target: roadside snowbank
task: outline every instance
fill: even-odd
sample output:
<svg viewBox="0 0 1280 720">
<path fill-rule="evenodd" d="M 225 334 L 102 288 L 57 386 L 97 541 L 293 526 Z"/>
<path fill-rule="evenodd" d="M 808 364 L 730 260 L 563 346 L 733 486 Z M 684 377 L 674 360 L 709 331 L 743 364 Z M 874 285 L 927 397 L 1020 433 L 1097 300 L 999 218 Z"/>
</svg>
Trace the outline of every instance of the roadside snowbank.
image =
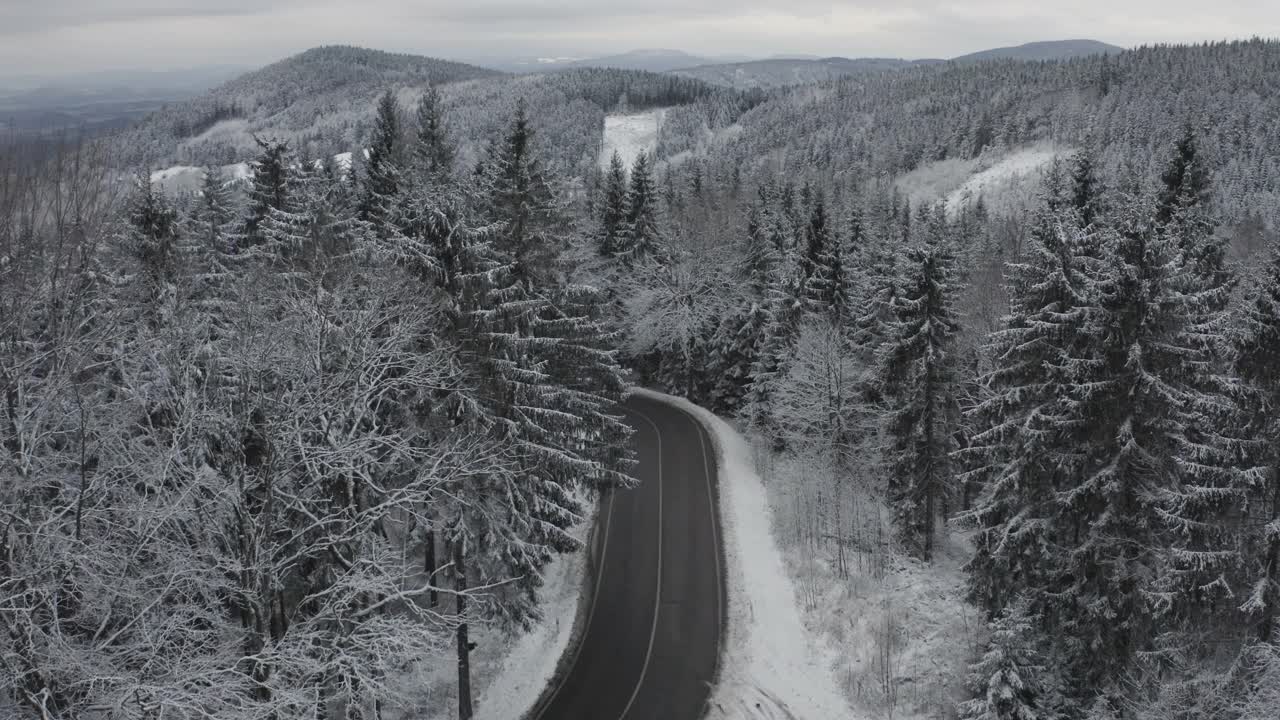
<svg viewBox="0 0 1280 720">
<path fill-rule="evenodd" d="M 795 589 L 785 570 L 783 556 L 770 530 L 771 514 L 764 486 L 755 469 L 750 445 L 729 424 L 708 411 L 682 399 L 642 389 L 634 389 L 636 395 L 671 404 L 695 416 L 709 431 L 719 455 L 719 502 L 728 586 L 728 615 L 718 680 L 711 696 L 708 719 L 729 718 L 736 720 L 832 720 L 854 716 L 840 693 L 832 669 L 838 659 L 822 640 L 811 635 L 803 623 Z"/>
<path fill-rule="evenodd" d="M 589 546 L 577 552 L 556 557 L 544 568 L 544 583 L 539 592 L 543 619 L 528 633 L 508 632 L 498 627 L 472 624 L 471 638 L 477 648 L 471 653 L 472 685 L 475 695 L 475 720 L 515 720 L 526 715 L 555 677 L 561 659 L 571 644 L 587 574 Z M 422 700 L 418 705 L 404 709 L 402 720 L 449 720 L 457 717 L 456 655 L 452 645 L 421 661 L 415 671 L 406 675 L 405 680 L 421 688 Z M 598 503 L 586 499 L 585 519 L 571 531 L 580 540 L 589 544 L 596 521 Z"/>
</svg>

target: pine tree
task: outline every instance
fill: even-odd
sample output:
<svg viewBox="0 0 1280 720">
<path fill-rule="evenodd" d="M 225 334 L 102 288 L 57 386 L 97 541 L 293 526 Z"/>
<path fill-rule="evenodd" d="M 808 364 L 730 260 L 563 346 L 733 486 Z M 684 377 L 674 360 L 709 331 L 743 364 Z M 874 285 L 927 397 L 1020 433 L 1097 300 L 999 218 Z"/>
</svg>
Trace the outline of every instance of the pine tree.
<svg viewBox="0 0 1280 720">
<path fill-rule="evenodd" d="M 288 177 L 292 156 L 287 142 L 271 142 L 255 138 L 261 150 L 260 156 L 251 163 L 252 183 L 249 195 L 247 214 L 241 226 L 240 237 L 242 241 L 238 247 L 247 248 L 261 244 L 263 240 L 261 226 L 274 210 L 284 209 L 288 200 Z"/>
<path fill-rule="evenodd" d="M 142 173 L 137 179 L 135 190 L 127 210 L 130 249 L 140 264 L 144 277 L 145 291 L 150 301 L 159 301 L 174 294 L 179 272 L 178 244 L 180 231 L 177 212 L 161 193 L 157 192 L 147 175 Z"/>
<path fill-rule="evenodd" d="M 610 162 L 610 167 L 605 178 L 605 187 L 600 209 L 600 226 L 596 236 L 596 246 L 601 255 L 612 257 L 618 254 L 623 244 L 622 235 L 625 229 L 627 210 L 626 204 L 627 188 L 627 180 L 626 171 L 620 156 L 615 150 Z"/>
<path fill-rule="evenodd" d="M 809 219 L 805 232 L 806 245 L 801 260 L 801 269 L 806 311 L 828 317 L 833 322 L 839 323 L 848 305 L 844 273 L 844 263 L 841 242 L 829 228 L 824 197 L 819 192 L 812 201 Z"/>
<path fill-rule="evenodd" d="M 388 90 L 380 98 L 377 108 L 374 129 L 369 140 L 368 157 L 363 178 L 363 192 L 360 203 L 360 218 L 369 223 L 380 233 L 386 233 L 395 220 L 393 215 L 402 179 L 398 161 L 399 137 L 399 109 L 393 92 Z"/>
<path fill-rule="evenodd" d="M 1092 355 L 1096 319 L 1099 314 L 1093 278 L 1100 266 L 1089 252 L 1091 237 L 1077 227 L 1076 217 L 1053 198 L 1060 192 L 1051 176 L 1044 205 L 1025 246 L 1023 258 L 1007 267 L 1010 312 L 986 349 L 994 367 L 975 383 L 985 392 L 966 414 L 972 428 L 967 447 L 957 455 L 968 468 L 960 479 L 982 489 L 975 507 L 961 517 L 961 523 L 977 528 L 975 554 L 968 567 L 971 597 L 987 609 L 990 617 L 997 617 L 1016 594 L 1026 598 L 1033 613 L 1045 613 L 1046 596 L 1056 591 L 1059 533 L 1074 530 L 1072 520 L 1063 517 L 1056 493 L 1083 471 L 1082 434 L 1090 421 L 1082 412 L 1098 366 Z"/>
<path fill-rule="evenodd" d="M 228 252 L 232 250 L 229 239 L 235 215 L 231 197 L 231 189 L 221 170 L 214 167 L 208 167 L 203 174 L 200 191 L 191 213 L 191 228 L 190 235 L 211 252 Z"/>
<path fill-rule="evenodd" d="M 956 357 L 952 351 L 959 326 L 952 305 L 954 256 L 936 232 L 906 251 L 902 290 L 892 303 L 893 319 L 888 323 L 889 336 L 878 352 L 877 382 L 883 397 L 891 398 L 892 406 L 887 417 L 889 493 L 902 543 L 910 554 L 928 562 L 932 558 L 936 521 L 951 497 L 954 481 L 951 458 L 958 412 L 955 396 Z"/>
<path fill-rule="evenodd" d="M 1261 643 L 1274 643 L 1276 618 L 1280 610 L 1280 415 L 1274 411 L 1280 404 L 1280 248 L 1273 247 L 1266 272 L 1251 293 L 1241 312 L 1240 327 L 1235 338 L 1234 367 L 1246 384 L 1241 395 L 1243 435 L 1257 439 L 1249 444 L 1247 456 L 1249 472 L 1243 474 L 1241 480 L 1246 485 L 1249 510 L 1241 525 L 1253 528 L 1243 539 L 1242 555 L 1253 559 L 1250 569 L 1251 581 L 1243 607 L 1254 627 L 1253 636 Z"/>
<path fill-rule="evenodd" d="M 549 179 L 533 145 L 533 131 L 527 118 L 525 102 L 520 100 L 510 129 L 501 142 L 492 146 L 478 173 L 485 196 L 484 201 L 487 217 L 503 225 L 494 240 L 494 249 L 514 262 L 512 280 L 532 286 L 542 283 L 552 276 L 554 260 L 563 249 L 564 243 L 558 233 L 564 226 Z"/>
<path fill-rule="evenodd" d="M 663 242 L 658 222 L 657 194 L 653 182 L 647 154 L 641 153 L 637 157 L 630 174 L 630 179 L 625 202 L 625 217 L 620 236 L 620 249 L 618 253 L 626 262 L 633 262 L 660 256 L 662 252 Z"/>
<path fill-rule="evenodd" d="M 977 695 L 975 699 L 961 703 L 959 709 L 964 720 L 1039 720 L 1055 717 L 1059 700 L 1055 683 L 1050 679 L 1053 672 L 1050 661 L 1044 656 L 1037 641 L 1040 636 L 1025 604 L 1013 604 L 990 625 L 991 634 L 982 657 L 972 666 L 970 683 Z"/>
<path fill-rule="evenodd" d="M 423 95 L 417 108 L 417 127 L 413 155 L 418 172 L 437 182 L 443 181 L 452 175 L 455 151 L 449 138 L 443 117 L 442 98 L 438 89 L 432 85 Z"/>
</svg>

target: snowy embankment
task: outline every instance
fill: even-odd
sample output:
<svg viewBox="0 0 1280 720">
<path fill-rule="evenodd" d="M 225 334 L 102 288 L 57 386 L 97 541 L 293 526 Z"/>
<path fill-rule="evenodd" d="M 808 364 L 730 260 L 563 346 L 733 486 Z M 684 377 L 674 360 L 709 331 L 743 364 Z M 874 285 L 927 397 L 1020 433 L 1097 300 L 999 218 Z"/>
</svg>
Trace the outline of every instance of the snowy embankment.
<svg viewBox="0 0 1280 720">
<path fill-rule="evenodd" d="M 586 545 L 581 551 L 555 557 L 543 570 L 544 583 L 540 590 L 542 619 L 530 632 L 508 631 L 499 627 L 473 624 L 470 638 L 477 645 L 471 656 L 472 684 L 475 701 L 475 720 L 516 720 L 525 716 L 535 705 L 544 691 L 555 679 L 560 660 L 572 646 L 586 585 L 591 541 L 596 524 L 597 504 L 594 499 L 584 499 L 586 517 L 570 531 Z M 399 720 L 448 720 L 457 717 L 457 683 L 455 649 L 449 646 L 422 660 L 403 680 L 421 690 L 422 701 L 418 706 L 405 709 Z"/>
<path fill-rule="evenodd" d="M 575 536 L 584 540 L 585 546 L 579 552 L 557 556 L 545 570 L 545 583 L 541 590 L 543 619 L 531 632 L 518 636 L 508 645 L 505 656 L 487 681 L 487 689 L 482 688 L 476 707 L 475 720 L 511 720 L 524 717 L 533 709 L 549 686 L 556 681 L 562 658 L 572 650 L 585 618 L 581 611 L 589 594 L 587 576 L 594 535 L 596 503 L 589 504 L 591 518 L 575 529 Z"/>
<path fill-rule="evenodd" d="M 680 407 L 704 424 L 713 440 L 718 457 L 719 511 L 722 523 L 729 611 L 717 681 L 706 717 L 740 720 L 823 720 L 854 717 L 842 696 L 832 670 L 838 658 L 824 642 L 807 631 L 797 602 L 798 594 L 787 573 L 782 552 L 771 531 L 771 512 L 763 483 L 754 468 L 751 447 L 727 422 L 686 400 L 638 388 L 634 394 Z"/>
<path fill-rule="evenodd" d="M 639 113 L 606 116 L 600 159 L 601 166 L 607 168 L 614 153 L 618 153 L 626 167 L 630 168 L 638 155 L 642 152 L 652 155 L 656 149 L 660 130 L 666 112 L 664 108 Z"/>
</svg>

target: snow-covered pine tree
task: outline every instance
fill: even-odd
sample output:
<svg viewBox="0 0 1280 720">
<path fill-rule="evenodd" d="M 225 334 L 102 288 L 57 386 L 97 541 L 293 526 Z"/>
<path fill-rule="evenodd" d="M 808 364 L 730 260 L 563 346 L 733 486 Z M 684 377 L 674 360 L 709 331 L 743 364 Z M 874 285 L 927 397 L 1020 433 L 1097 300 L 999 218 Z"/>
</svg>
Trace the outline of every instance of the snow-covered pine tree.
<svg viewBox="0 0 1280 720">
<path fill-rule="evenodd" d="M 639 153 L 632 167 L 625 202 L 625 214 L 622 229 L 619 235 L 620 246 L 617 253 L 625 262 L 634 263 L 650 258 L 661 257 L 664 252 L 664 242 L 658 220 L 658 198 L 653 181 L 649 158 L 646 153 Z"/>
<path fill-rule="evenodd" d="M 433 86 L 426 90 L 419 102 L 416 116 L 417 124 L 413 153 L 417 171 L 440 182 L 452 174 L 455 155 L 455 151 L 444 122 L 443 113 L 443 99 L 437 87 Z"/>
<path fill-rule="evenodd" d="M 889 500 L 892 505 L 901 542 L 908 553 L 927 562 L 933 558 L 937 518 L 950 501 L 955 480 L 951 467 L 958 413 L 955 395 L 956 359 L 952 351 L 959 324 L 952 306 L 954 258 L 940 221 L 915 230 L 926 235 L 907 250 L 904 259 L 903 286 L 891 306 L 894 315 L 888 324 L 888 337 L 878 351 L 876 381 L 880 393 L 890 404 L 884 427 L 889 441 L 885 449 L 889 476 Z"/>
<path fill-rule="evenodd" d="M 1057 490 L 1069 486 L 1083 469 L 1081 434 L 1090 421 L 1083 412 L 1097 364 L 1091 351 L 1098 312 L 1092 277 L 1099 267 L 1088 251 L 1091 244 L 1077 217 L 1059 201 L 1062 189 L 1055 172 L 1046 183 L 1046 197 L 1019 260 L 1006 266 L 1010 310 L 985 350 L 993 367 L 975 382 L 983 393 L 966 413 L 971 428 L 967 446 L 956 456 L 966 468 L 959 479 L 979 489 L 978 501 L 959 521 L 977 530 L 974 556 L 967 567 L 971 597 L 986 609 L 990 618 L 998 617 L 1015 596 L 1023 597 L 1034 615 L 1043 616 L 1047 596 L 1055 591 L 1060 533 L 1074 525 L 1057 503 Z"/>
<path fill-rule="evenodd" d="M 1242 608 L 1249 618 L 1255 639 L 1263 643 L 1274 643 L 1277 617 L 1280 613 L 1280 411 L 1280 311 L 1280 247 L 1272 247 L 1269 264 L 1240 311 L 1239 327 L 1234 336 L 1234 367 L 1246 384 L 1240 395 L 1243 434 L 1255 440 L 1247 446 L 1248 471 L 1241 478 L 1250 499 L 1243 527 L 1251 529 L 1242 538 L 1241 555 L 1250 559 L 1251 586 Z"/>
<path fill-rule="evenodd" d="M 191 240 L 212 252 L 228 253 L 232 250 L 229 238 L 236 215 L 233 204 L 231 187 L 220 168 L 210 166 L 206 168 L 203 174 L 199 194 L 195 199 L 190 213 L 189 230 L 187 234 Z"/>
<path fill-rule="evenodd" d="M 369 139 L 368 155 L 362 180 L 363 184 L 360 202 L 360 218 L 371 225 L 377 233 L 386 234 L 395 221 L 393 216 L 402 179 L 398 159 L 398 151 L 400 139 L 399 108 L 395 95 L 391 90 L 387 90 L 378 101 L 373 131 Z"/>
<path fill-rule="evenodd" d="M 736 312 L 727 313 L 718 326 L 710 342 L 710 361 L 714 378 L 711 390 L 711 403 L 718 412 L 735 414 L 741 407 L 751 387 L 753 378 L 752 373 L 764 349 L 771 322 L 769 292 L 776 282 L 781 258 L 775 237 L 767 187 L 761 185 L 759 201 L 750 209 L 734 279 L 747 291 L 742 296 L 742 304 Z"/>
<path fill-rule="evenodd" d="M 304 158 L 290 172 L 288 180 L 288 202 L 282 208 L 273 208 L 260 227 L 263 241 L 257 252 L 282 279 L 286 277 L 300 280 L 306 275 L 312 283 L 323 284 L 335 258 L 350 254 L 360 245 L 359 232 L 368 226 L 358 220 L 344 201 L 341 179 L 326 172 L 313 161 Z"/>
<path fill-rule="evenodd" d="M 1011 603 L 990 625 L 990 637 L 981 658 L 970 667 L 970 684 L 976 698 L 958 704 L 962 720 L 1041 720 L 1056 717 L 1060 700 L 1051 662 L 1045 655 L 1038 641 L 1042 636 L 1036 625 L 1036 618 L 1024 603 Z"/>
<path fill-rule="evenodd" d="M 272 210 L 285 208 L 288 198 L 288 179 L 293 156 L 286 141 L 275 142 L 254 138 L 261 151 L 259 155 L 250 165 L 252 176 L 247 209 L 238 237 L 237 249 L 241 250 L 258 245 L 263 241 L 261 226 L 271 214 Z"/>
<path fill-rule="evenodd" d="M 503 225 L 494 238 L 494 249 L 513 263 L 511 280 L 532 287 L 550 282 L 554 269 L 554 260 L 566 246 L 559 232 L 565 227 L 549 178 L 533 144 L 533 132 L 527 117 L 526 103 L 520 99 L 509 130 L 500 142 L 492 144 L 484 161 L 476 171 L 483 195 L 481 202 L 486 218 Z"/>
<path fill-rule="evenodd" d="M 599 226 L 595 239 L 598 252 L 607 257 L 614 257 L 622 248 L 622 235 L 625 229 L 626 215 L 627 181 L 626 170 L 620 155 L 615 151 L 610 161 L 610 166 L 605 178 L 605 184 L 599 210 Z"/>
<path fill-rule="evenodd" d="M 143 274 L 146 302 L 153 310 L 162 311 L 155 305 L 168 298 L 172 301 L 179 272 L 178 248 L 180 229 L 178 212 L 161 193 L 157 191 L 146 173 L 141 173 L 136 180 L 134 192 L 127 211 L 129 248 L 136 257 Z"/>
<path fill-rule="evenodd" d="M 842 242 L 829 226 L 824 195 L 816 192 L 810 205 L 808 223 L 805 229 L 805 248 L 800 260 L 800 265 L 805 303 L 807 312 L 827 317 L 829 321 L 839 324 L 848 305 L 845 282 Z"/>
<path fill-rule="evenodd" d="M 1106 243 L 1096 292 L 1100 309 L 1095 332 L 1098 370 L 1078 386 L 1091 392 L 1083 407 L 1087 421 L 1081 447 L 1091 447 L 1087 465 L 1057 496 L 1076 526 L 1061 533 L 1070 550 L 1059 554 L 1065 561 L 1055 614 L 1062 626 L 1071 678 L 1079 683 L 1076 692 L 1092 692 L 1132 669 L 1138 654 L 1183 652 L 1189 628 L 1185 622 L 1200 603 L 1222 598 L 1225 589 L 1213 581 L 1232 560 L 1211 538 L 1217 531 L 1203 522 L 1228 495 L 1229 476 L 1219 418 L 1229 417 L 1230 403 L 1221 377 L 1220 343 L 1213 337 L 1222 318 L 1212 307 L 1223 288 L 1206 281 L 1158 221 L 1158 212 L 1149 204 L 1136 199 L 1118 211 L 1115 231 Z"/>
</svg>

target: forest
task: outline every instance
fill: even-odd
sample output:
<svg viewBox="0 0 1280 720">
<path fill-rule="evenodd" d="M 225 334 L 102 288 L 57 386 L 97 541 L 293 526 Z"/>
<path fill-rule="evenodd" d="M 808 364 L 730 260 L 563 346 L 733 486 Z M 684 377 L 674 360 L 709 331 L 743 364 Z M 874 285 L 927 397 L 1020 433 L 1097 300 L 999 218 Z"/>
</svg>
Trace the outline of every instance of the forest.
<svg viewBox="0 0 1280 720">
<path fill-rule="evenodd" d="M 604 489 L 629 487 L 632 458 L 619 405 L 633 384 L 680 395 L 736 422 L 757 446 L 779 498 L 773 529 L 822 572 L 802 578 L 807 606 L 858 575 L 935 578 L 958 557 L 957 590 L 936 593 L 979 620 L 948 650 L 964 668 L 904 682 L 888 657 L 912 629 L 885 630 L 884 658 L 848 671 L 847 694 L 868 716 L 957 717 L 969 720 L 1274 718 L 1280 707 L 1280 646 L 1274 634 L 1280 596 L 1280 245 L 1280 170 L 1276 157 L 1280 42 L 1161 46 L 1065 61 L 940 63 L 750 93 L 641 72 L 575 70 L 529 79 L 473 76 L 463 68 L 393 58 L 313 95 L 341 99 L 330 133 L 309 102 L 258 110 L 235 83 L 111 138 L 0 158 L 0 376 L 5 404 L 0 433 L 0 710 L 22 718 L 394 718 L 433 700 L 401 680 L 420 657 L 456 654 L 460 699 L 469 707 L 470 630 L 482 623 L 521 632 L 539 621 L 540 572 L 553 557 L 581 549 L 570 532 Z M 1014 200 L 982 195 L 953 204 L 904 180 L 955 165 L 969 170 L 1041 142 L 1055 153 Z M 628 163 L 593 157 L 604 112 L 669 106 L 656 148 Z M 148 162 L 209 164 L 199 192 L 169 195 L 151 183 Z M 249 178 L 239 182 L 212 165 L 242 161 L 252 151 Z M 325 49 L 305 62 L 347 62 L 354 49 Z M 211 140 L 226 122 L 238 123 L 234 143 Z M 291 61 L 260 72 L 294 78 Z"/>
</svg>

